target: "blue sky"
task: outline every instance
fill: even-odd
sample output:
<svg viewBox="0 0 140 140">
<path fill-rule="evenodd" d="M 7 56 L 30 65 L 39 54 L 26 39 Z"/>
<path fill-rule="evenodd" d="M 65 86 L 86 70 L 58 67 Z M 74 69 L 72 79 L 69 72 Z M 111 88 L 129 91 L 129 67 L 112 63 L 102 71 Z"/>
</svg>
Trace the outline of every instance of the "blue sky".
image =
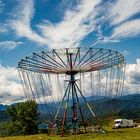
<svg viewBox="0 0 140 140">
<path fill-rule="evenodd" d="M 138 89 L 140 82 L 140 78 L 134 78 L 136 77 L 140 77 L 140 0 L 0 0 L 0 69 L 0 82 L 3 82 L 5 84 L 0 85 L 0 95 L 7 93 L 8 98 L 14 94 L 18 96 L 18 92 L 14 93 L 20 85 L 17 81 L 18 78 L 15 69 L 19 60 L 23 57 L 30 54 L 35 51 L 41 51 L 47 49 L 54 49 L 72 47 L 89 47 L 104 48 L 116 50 L 124 54 L 126 60 L 127 66 L 126 74 L 128 75 L 128 79 L 126 79 L 126 87 L 133 86 L 128 92 L 135 93 L 139 93 L 140 89 Z M 9 92 L 11 86 L 11 82 L 13 85 L 13 94 Z M 11 72 L 15 73 L 13 77 L 6 72 Z M 0 101 L 7 98 L 2 96 Z M 136 91 L 133 89 L 137 89 Z"/>
<path fill-rule="evenodd" d="M 65 0 L 39 0 L 33 1 L 9 0 L 0 2 L 0 12 L 1 16 L 0 21 L 0 57 L 2 65 L 7 66 L 16 66 L 20 58 L 31 53 L 31 52 L 36 51 L 42 50 L 47 48 L 72 47 L 83 46 L 87 47 L 92 46 L 105 48 L 117 50 L 125 54 L 127 63 L 135 63 L 136 59 L 139 57 L 140 47 L 139 48 L 140 41 L 139 37 L 140 33 L 140 4 L 139 0 L 135 0 L 132 2 L 128 2 L 128 4 L 122 5 L 126 0 L 111 0 L 107 1 L 96 0 L 92 2 L 91 0 L 84 1 L 72 0 L 71 1 Z M 126 11 L 131 10 L 128 12 Z"/>
</svg>

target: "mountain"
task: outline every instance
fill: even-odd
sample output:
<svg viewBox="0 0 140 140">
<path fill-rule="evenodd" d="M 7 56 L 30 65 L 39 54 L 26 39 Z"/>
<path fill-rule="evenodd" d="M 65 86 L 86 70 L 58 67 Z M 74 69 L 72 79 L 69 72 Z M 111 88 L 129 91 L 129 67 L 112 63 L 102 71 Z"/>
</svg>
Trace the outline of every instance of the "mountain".
<svg viewBox="0 0 140 140">
<path fill-rule="evenodd" d="M 116 99 L 106 98 L 102 96 L 96 96 L 86 97 L 87 101 L 93 109 L 95 113 L 99 115 L 99 116 L 103 116 L 108 115 L 112 113 L 112 114 L 118 112 L 118 115 L 124 118 L 140 118 L 140 94 L 133 94 L 131 95 L 127 95 L 120 97 L 119 97 Z M 48 118 L 50 117 L 48 112 L 52 112 L 55 114 L 58 107 L 60 103 L 61 102 L 58 102 L 54 105 L 53 103 L 47 104 L 38 104 L 38 109 L 41 114 L 45 113 L 45 116 L 48 116 Z M 1 105 L 0 103 L 0 121 L 8 117 L 5 111 L 7 106 L 8 105 Z M 91 116 L 90 111 L 89 111 L 87 106 L 85 105 L 84 101 L 80 99 L 81 103 L 81 107 L 85 116 Z M 68 115 L 70 115 L 71 114 L 70 109 L 71 111 L 71 107 L 69 107 Z M 61 114 L 63 114 L 63 110 L 61 110 Z M 72 102 L 72 100 L 70 100 L 70 105 Z"/>
<path fill-rule="evenodd" d="M 8 105 L 6 105 L 0 104 L 0 110 L 6 110 L 6 109 Z"/>
<path fill-rule="evenodd" d="M 122 96 L 120 99 L 120 100 L 122 103 L 122 107 L 120 111 L 119 110 L 119 115 L 120 115 L 125 118 L 132 119 L 136 118 L 140 118 L 140 94 L 133 94 L 135 95 L 130 95 Z"/>
<path fill-rule="evenodd" d="M 92 100 L 91 99 L 90 104 L 93 104 L 95 112 L 100 116 L 105 116 L 111 114 L 115 114 L 117 113 L 120 117 L 125 118 L 131 119 L 136 118 L 140 118 L 140 94 L 134 94 L 130 95 L 126 95 L 121 97 L 119 97 L 116 99 L 102 98 L 98 100 L 94 101 Z"/>
<path fill-rule="evenodd" d="M 0 122 L 5 121 L 6 121 L 10 118 L 9 115 L 5 112 L 7 111 L 1 110 L 0 111 Z"/>
<path fill-rule="evenodd" d="M 109 115 L 118 113 L 119 116 L 126 118 L 140 118 L 140 94 L 133 94 L 131 95 L 127 95 L 120 97 L 119 97 L 116 99 L 107 98 L 103 96 L 96 96 L 86 97 L 87 102 L 88 102 L 93 109 L 96 114 L 98 114 L 100 117 Z M 42 113 L 45 112 L 45 113 L 50 112 L 51 112 L 55 113 L 60 103 L 61 102 L 58 102 L 54 105 L 53 103 L 45 105 L 43 104 L 39 104 L 39 111 L 40 109 Z M 91 116 L 91 112 L 89 110 L 87 106 L 84 102 L 83 99 L 79 98 L 81 105 L 81 107 L 83 111 L 84 116 L 88 116 L 87 117 Z M 68 116 L 70 116 L 71 112 L 71 107 L 69 107 L 68 110 Z M 70 104 L 72 103 L 72 100 L 69 100 Z M 63 110 L 60 110 L 60 112 L 63 112 Z M 64 114 L 62 113 L 61 113 L 62 115 Z M 43 109 L 44 107 L 44 111 Z"/>
</svg>

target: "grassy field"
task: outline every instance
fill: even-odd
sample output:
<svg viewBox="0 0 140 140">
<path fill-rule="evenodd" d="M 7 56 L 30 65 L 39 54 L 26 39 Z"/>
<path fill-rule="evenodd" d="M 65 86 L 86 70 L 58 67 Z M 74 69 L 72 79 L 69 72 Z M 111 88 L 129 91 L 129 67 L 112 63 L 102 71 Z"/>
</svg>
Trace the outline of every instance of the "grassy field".
<svg viewBox="0 0 140 140">
<path fill-rule="evenodd" d="M 109 132 L 105 134 L 90 133 L 78 135 L 73 135 L 62 137 L 58 135 L 59 136 L 54 135 L 50 135 L 50 136 L 44 134 L 27 136 L 8 137 L 1 137 L 0 140 L 140 140 L 140 128 L 127 128 L 129 129 L 125 128 L 127 129 L 119 129 L 107 131 Z"/>
</svg>

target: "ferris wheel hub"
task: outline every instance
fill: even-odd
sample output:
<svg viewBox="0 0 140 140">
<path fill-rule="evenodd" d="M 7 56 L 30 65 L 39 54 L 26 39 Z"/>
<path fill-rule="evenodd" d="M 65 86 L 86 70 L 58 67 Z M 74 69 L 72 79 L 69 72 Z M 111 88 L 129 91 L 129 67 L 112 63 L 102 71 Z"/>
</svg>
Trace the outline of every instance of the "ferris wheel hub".
<svg viewBox="0 0 140 140">
<path fill-rule="evenodd" d="M 79 73 L 78 71 L 74 70 L 72 71 L 67 71 L 66 74 L 69 75 L 75 75 Z"/>
</svg>

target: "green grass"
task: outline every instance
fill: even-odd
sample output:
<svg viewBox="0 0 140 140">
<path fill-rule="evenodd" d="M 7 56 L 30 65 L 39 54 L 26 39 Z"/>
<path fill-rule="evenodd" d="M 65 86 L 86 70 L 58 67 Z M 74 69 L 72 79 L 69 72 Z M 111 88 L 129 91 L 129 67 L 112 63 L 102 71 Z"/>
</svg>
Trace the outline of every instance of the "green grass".
<svg viewBox="0 0 140 140">
<path fill-rule="evenodd" d="M 112 130 L 108 131 L 108 134 L 104 134 L 90 133 L 78 135 L 71 135 L 63 137 L 62 137 L 58 135 L 51 135 L 49 136 L 44 134 L 27 136 L 23 136 L 9 137 L 1 137 L 0 140 L 140 140 L 140 128 L 130 128 L 126 129 L 120 129 Z"/>
</svg>

